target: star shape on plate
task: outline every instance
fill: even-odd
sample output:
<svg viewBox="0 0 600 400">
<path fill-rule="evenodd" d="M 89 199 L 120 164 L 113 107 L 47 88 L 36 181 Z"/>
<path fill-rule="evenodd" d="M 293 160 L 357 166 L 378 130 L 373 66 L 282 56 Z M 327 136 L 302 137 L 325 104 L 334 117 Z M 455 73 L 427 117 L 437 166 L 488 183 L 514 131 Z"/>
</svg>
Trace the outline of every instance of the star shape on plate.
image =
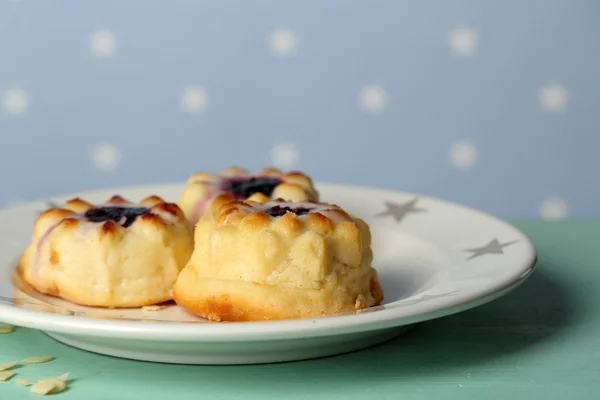
<svg viewBox="0 0 600 400">
<path fill-rule="evenodd" d="M 418 198 L 415 198 L 403 204 L 392 202 L 385 202 L 387 210 L 375 215 L 376 217 L 387 216 L 392 216 L 396 222 L 400 222 L 407 214 L 412 213 L 423 213 L 428 211 L 423 208 L 417 207 Z"/>
<path fill-rule="evenodd" d="M 470 260 L 477 257 L 488 254 L 504 254 L 503 248 L 509 246 L 518 242 L 518 240 L 501 243 L 495 238 L 485 245 L 481 247 L 477 248 L 467 249 L 463 251 L 474 253 L 466 260 Z"/>
</svg>

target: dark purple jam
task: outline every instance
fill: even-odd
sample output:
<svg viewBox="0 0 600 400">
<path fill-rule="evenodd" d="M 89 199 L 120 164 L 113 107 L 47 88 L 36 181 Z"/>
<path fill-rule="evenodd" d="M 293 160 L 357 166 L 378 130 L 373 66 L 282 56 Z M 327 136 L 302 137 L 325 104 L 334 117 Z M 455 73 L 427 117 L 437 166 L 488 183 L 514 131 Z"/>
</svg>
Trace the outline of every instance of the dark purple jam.
<svg viewBox="0 0 600 400">
<path fill-rule="evenodd" d="M 247 198 L 256 193 L 261 193 L 268 197 L 270 197 L 276 186 L 280 184 L 281 180 L 277 178 L 267 177 L 235 177 L 231 178 L 228 178 L 223 181 L 221 186 L 221 190 L 232 193 L 239 201 Z"/>
<path fill-rule="evenodd" d="M 103 207 L 93 208 L 85 212 L 84 217 L 91 222 L 103 222 L 111 220 L 126 228 L 132 225 L 138 217 L 150 213 L 149 209 L 142 207 L 130 207 L 109 206 Z"/>
<path fill-rule="evenodd" d="M 284 215 L 288 212 L 291 212 L 299 216 L 309 214 L 313 209 L 301 207 L 297 208 L 291 208 L 287 206 L 274 206 L 264 211 L 269 215 L 275 217 L 279 217 Z"/>
</svg>

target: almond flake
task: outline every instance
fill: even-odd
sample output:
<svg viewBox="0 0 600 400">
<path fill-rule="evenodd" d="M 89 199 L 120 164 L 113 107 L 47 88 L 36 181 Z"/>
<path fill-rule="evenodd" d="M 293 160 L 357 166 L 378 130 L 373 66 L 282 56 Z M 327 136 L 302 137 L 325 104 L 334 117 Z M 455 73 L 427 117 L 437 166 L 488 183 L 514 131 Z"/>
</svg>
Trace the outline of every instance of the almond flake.
<svg viewBox="0 0 600 400">
<path fill-rule="evenodd" d="M 15 374 L 15 372 L 13 371 L 4 371 L 0 372 L 0 381 L 6 381 L 13 377 Z"/>
<path fill-rule="evenodd" d="M 145 311 L 158 311 L 164 308 L 165 308 L 165 306 L 157 305 L 153 305 L 149 306 L 146 306 L 142 307 L 142 310 Z"/>
<path fill-rule="evenodd" d="M 53 389 L 48 393 L 55 393 L 63 391 L 66 387 L 66 383 L 64 381 L 54 378 L 49 378 L 45 379 L 41 379 L 36 383 L 39 384 L 48 383 L 53 385 Z"/>
<path fill-rule="evenodd" d="M 55 357 L 51 356 L 46 356 L 44 357 L 36 357 L 25 359 L 21 361 L 24 364 L 38 364 L 47 362 L 51 361 L 55 359 Z"/>
<path fill-rule="evenodd" d="M 19 378 L 17 380 L 16 378 L 16 383 L 21 386 L 25 387 L 30 386 L 36 383 L 35 381 L 29 379 Z"/>
<path fill-rule="evenodd" d="M 71 373 L 66 373 L 60 376 L 55 378 L 55 379 L 65 382 L 67 381 L 70 374 Z"/>
<path fill-rule="evenodd" d="M 5 364 L 0 364 L 0 371 L 3 371 L 11 369 L 14 366 L 18 364 L 18 361 L 10 361 L 12 362 L 3 363 Z"/>
<path fill-rule="evenodd" d="M 51 382 L 45 381 L 47 382 L 40 381 L 31 386 L 31 392 L 32 392 L 38 395 L 45 395 L 50 393 L 55 389 L 55 385 Z"/>
</svg>

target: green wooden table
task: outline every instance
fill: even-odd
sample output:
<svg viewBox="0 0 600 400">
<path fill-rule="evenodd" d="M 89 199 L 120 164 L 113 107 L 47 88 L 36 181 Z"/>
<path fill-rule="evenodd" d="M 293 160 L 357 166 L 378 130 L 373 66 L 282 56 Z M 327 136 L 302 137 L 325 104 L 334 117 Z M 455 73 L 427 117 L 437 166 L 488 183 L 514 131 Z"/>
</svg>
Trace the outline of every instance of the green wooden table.
<svg viewBox="0 0 600 400">
<path fill-rule="evenodd" d="M 41 333 L 28 329 L 17 329 L 11 334 L 0 335 L 0 363 L 32 356 L 56 355 L 54 362 L 18 368 L 17 372 L 35 379 L 70 372 L 73 380 L 67 391 L 52 397 L 68 399 L 245 399 L 338 399 L 342 400 L 417 399 L 454 399 L 511 400 L 530 399 L 534 396 L 544 399 L 598 399 L 600 383 L 600 221 L 575 221 L 559 222 L 517 221 L 516 225 L 530 235 L 539 251 L 539 267 L 525 284 L 508 295 L 489 304 L 460 314 L 420 324 L 396 340 L 367 350 L 331 358 L 276 365 L 220 367 L 153 364 L 119 359 L 84 352 L 56 342 Z M 0 383 L 0 400 L 38 398 L 27 389 L 17 386 L 14 379 Z"/>
</svg>

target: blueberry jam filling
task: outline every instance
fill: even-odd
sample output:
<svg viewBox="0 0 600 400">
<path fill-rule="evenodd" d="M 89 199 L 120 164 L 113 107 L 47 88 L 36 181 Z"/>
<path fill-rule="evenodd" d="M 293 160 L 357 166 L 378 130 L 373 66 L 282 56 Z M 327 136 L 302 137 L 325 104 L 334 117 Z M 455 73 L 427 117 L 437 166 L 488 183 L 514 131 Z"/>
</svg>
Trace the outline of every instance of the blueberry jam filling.
<svg viewBox="0 0 600 400">
<path fill-rule="evenodd" d="M 274 206 L 264 211 L 268 214 L 273 217 L 279 217 L 284 215 L 288 212 L 291 212 L 299 216 L 304 215 L 310 213 L 313 209 L 301 207 L 297 208 L 292 208 L 285 206 L 284 207 L 280 206 Z"/>
<path fill-rule="evenodd" d="M 229 178 L 222 183 L 222 190 L 232 193 L 237 199 L 245 199 L 256 193 L 261 193 L 268 197 L 270 197 L 276 186 L 278 186 L 281 182 L 278 178 L 266 177 L 243 177 L 239 178 Z"/>
<path fill-rule="evenodd" d="M 106 207 L 93 208 L 85 212 L 84 217 L 91 222 L 103 222 L 111 220 L 126 228 L 132 225 L 135 221 L 137 217 L 150 213 L 149 209 L 142 207 L 130 207 L 108 206 Z"/>
</svg>

